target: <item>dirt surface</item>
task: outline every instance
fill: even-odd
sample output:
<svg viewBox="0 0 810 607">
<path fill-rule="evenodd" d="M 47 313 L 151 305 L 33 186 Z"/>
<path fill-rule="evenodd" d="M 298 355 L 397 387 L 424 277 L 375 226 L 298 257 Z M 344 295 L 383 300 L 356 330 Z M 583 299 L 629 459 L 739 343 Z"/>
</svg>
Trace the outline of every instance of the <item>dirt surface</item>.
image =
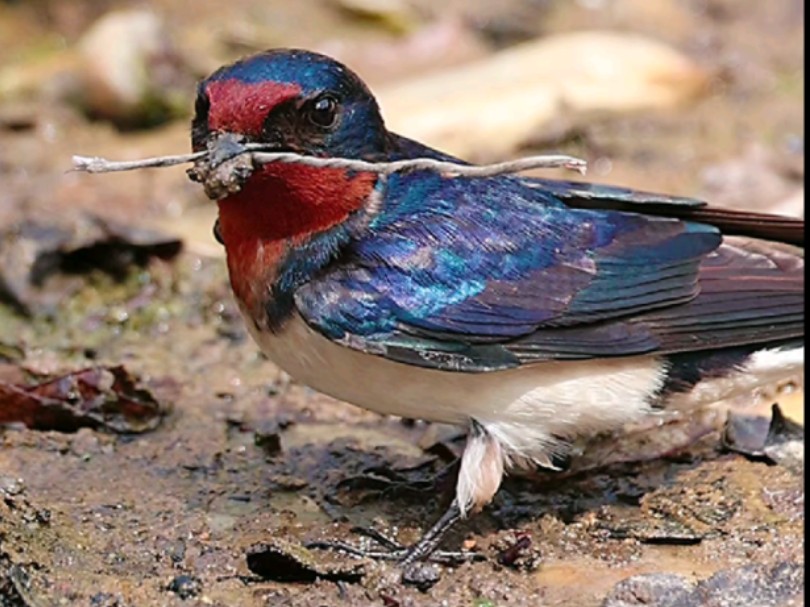
<svg viewBox="0 0 810 607">
<path fill-rule="evenodd" d="M 601 606 L 803 605 L 804 515 L 802 391 L 789 387 L 686 418 L 661 420 L 583 445 L 570 473 L 511 478 L 485 513 L 457 526 L 445 546 L 478 551 L 485 560 L 421 573 L 439 580 L 427 591 L 398 584 L 395 566 L 300 549 L 302 542 L 327 538 L 362 543 L 351 527 L 369 525 L 407 544 L 434 521 L 449 498 L 447 469 L 463 443 L 455 429 L 377 416 L 297 386 L 261 356 L 246 334 L 231 297 L 221 252 L 211 233 L 215 208 L 179 169 L 96 176 L 67 173 L 72 153 L 128 158 L 188 150 L 186 118 L 142 129 L 120 128 L 93 117 L 65 91 L 76 68 L 75 47 L 96 17 L 128 4 L 111 0 L 81 3 L 0 1 L 0 295 L 0 386 L 28 386 L 94 368 L 94 400 L 77 412 L 85 386 L 48 386 L 49 401 L 25 401 L 32 407 L 49 405 L 73 422 L 38 430 L 13 422 L 0 429 L 0 606 L 293 605 Z M 199 1 L 162 0 L 150 3 L 168 26 L 190 81 L 244 52 L 279 45 L 315 48 L 343 57 L 374 86 L 486 56 L 518 42 L 572 30 L 599 28 L 640 33 L 674 46 L 712 76 L 705 96 L 675 110 L 613 112 L 571 120 L 562 109 L 558 124 L 527 134 L 525 150 L 549 149 L 578 155 L 590 161 L 589 179 L 711 199 L 721 204 L 799 214 L 803 203 L 803 3 L 790 0 L 768 3 L 735 0 L 570 2 L 449 2 L 441 11 L 427 2 L 319 2 Z M 774 400 L 795 425 L 777 450 L 746 448 L 748 457 L 722 447 L 727 406 L 750 419 L 734 426 L 738 440 L 764 440 Z M 125 395 L 103 377 L 121 366 L 136 382 Z M 148 410 L 149 421 L 133 420 L 127 398 L 160 404 Z"/>
</svg>

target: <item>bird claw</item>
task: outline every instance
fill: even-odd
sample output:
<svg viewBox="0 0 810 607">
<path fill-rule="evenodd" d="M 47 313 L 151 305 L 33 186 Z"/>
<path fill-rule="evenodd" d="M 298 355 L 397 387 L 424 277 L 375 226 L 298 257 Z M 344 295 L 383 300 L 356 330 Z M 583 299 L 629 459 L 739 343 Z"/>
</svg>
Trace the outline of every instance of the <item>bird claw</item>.
<svg viewBox="0 0 810 607">
<path fill-rule="evenodd" d="M 479 553 L 463 551 L 449 551 L 433 550 L 426 553 L 422 543 L 418 542 L 412 546 L 406 546 L 375 529 L 363 527 L 355 527 L 351 531 L 372 541 L 377 546 L 373 548 L 363 548 L 338 540 L 316 541 L 310 542 L 304 546 L 311 549 L 333 550 L 361 558 L 368 558 L 373 560 L 397 562 L 407 569 L 418 561 L 446 565 L 455 566 L 468 562 L 485 560 L 485 556 Z"/>
</svg>

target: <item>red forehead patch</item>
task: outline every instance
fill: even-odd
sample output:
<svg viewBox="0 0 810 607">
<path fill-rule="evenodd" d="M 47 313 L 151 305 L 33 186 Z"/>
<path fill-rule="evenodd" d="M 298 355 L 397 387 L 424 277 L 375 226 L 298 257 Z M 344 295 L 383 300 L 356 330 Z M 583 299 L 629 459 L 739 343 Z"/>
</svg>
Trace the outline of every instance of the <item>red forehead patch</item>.
<svg viewBox="0 0 810 607">
<path fill-rule="evenodd" d="M 279 104 L 299 96 L 302 90 L 298 85 L 273 82 L 248 83 L 235 79 L 210 82 L 205 88 L 210 100 L 210 107 L 208 120 L 210 130 L 223 131 L 252 135 L 257 135 L 261 133 L 265 118 L 270 110 Z"/>
</svg>

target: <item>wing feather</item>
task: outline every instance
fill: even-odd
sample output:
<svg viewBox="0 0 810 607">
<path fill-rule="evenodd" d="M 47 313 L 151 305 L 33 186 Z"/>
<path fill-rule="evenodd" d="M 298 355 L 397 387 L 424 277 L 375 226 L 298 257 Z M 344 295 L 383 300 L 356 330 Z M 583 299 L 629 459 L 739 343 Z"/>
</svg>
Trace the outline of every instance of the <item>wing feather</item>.
<svg viewBox="0 0 810 607">
<path fill-rule="evenodd" d="M 295 295 L 297 310 L 312 327 L 341 344 L 410 364 L 452 371 L 481 372 L 543 361 L 694 351 L 793 338 L 803 335 L 804 266 L 802 249 L 778 242 L 721 235 L 721 227 L 733 233 L 772 236 L 788 242 L 803 242 L 803 220 L 711 209 L 698 201 L 643 194 L 619 188 L 591 187 L 507 178 L 468 180 L 416 173 L 391 176 L 383 212 L 371 221 L 343 257 L 317 279 L 300 288 Z"/>
</svg>

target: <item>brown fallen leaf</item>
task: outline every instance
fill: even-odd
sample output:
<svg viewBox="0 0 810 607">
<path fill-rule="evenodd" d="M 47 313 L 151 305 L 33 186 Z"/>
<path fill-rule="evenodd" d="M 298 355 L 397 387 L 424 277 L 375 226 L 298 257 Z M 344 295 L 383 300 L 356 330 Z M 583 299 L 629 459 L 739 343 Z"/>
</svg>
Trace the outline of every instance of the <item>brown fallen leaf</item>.
<svg viewBox="0 0 810 607">
<path fill-rule="evenodd" d="M 46 379 L 34 385 L 23 385 L 0 380 L 0 424 L 21 423 L 31 429 L 74 432 L 83 427 L 101 428 L 118 433 L 140 433 L 156 429 L 167 411 L 149 391 L 139 386 L 136 379 L 122 366 L 109 367 L 92 367 Z"/>
</svg>

